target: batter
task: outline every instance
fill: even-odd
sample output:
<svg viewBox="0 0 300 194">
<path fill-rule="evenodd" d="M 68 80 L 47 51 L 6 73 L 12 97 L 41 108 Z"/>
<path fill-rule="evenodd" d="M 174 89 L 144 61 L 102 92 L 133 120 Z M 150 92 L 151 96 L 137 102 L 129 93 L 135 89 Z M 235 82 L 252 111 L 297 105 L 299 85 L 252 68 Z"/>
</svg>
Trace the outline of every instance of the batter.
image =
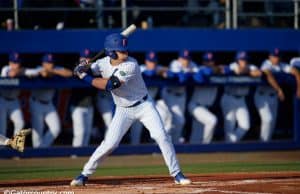
<svg viewBox="0 0 300 194">
<path fill-rule="evenodd" d="M 105 38 L 104 46 L 107 56 L 98 60 L 92 64 L 90 68 L 94 76 L 101 74 L 102 78 L 95 78 L 87 72 L 89 69 L 85 63 L 82 63 L 73 70 L 79 78 L 99 89 L 105 89 L 111 92 L 116 108 L 114 116 L 110 125 L 102 142 L 92 155 L 89 160 L 85 165 L 80 175 L 71 182 L 71 186 L 80 186 L 85 185 L 89 176 L 95 172 L 97 167 L 119 144 L 122 138 L 134 121 L 140 120 L 149 131 L 151 136 L 157 143 L 160 148 L 165 161 L 168 167 L 170 175 L 175 178 L 175 183 L 184 185 L 192 183 L 182 173 L 170 138 L 166 132 L 160 117 L 151 98 L 148 94 L 148 92 L 141 74 L 139 66 L 134 58 L 128 56 L 127 41 L 126 37 L 119 34 L 111 34 Z"/>
</svg>

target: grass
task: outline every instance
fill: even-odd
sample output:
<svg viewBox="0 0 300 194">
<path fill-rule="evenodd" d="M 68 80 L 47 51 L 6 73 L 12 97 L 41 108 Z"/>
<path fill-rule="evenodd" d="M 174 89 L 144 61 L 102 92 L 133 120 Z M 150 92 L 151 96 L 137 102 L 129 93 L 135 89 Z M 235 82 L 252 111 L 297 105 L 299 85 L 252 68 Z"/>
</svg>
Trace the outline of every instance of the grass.
<svg viewBox="0 0 300 194">
<path fill-rule="evenodd" d="M 208 173 L 236 172 L 246 172 L 287 171 L 300 171 L 300 162 L 294 161 L 290 162 L 278 162 L 274 163 L 258 162 L 231 162 L 207 163 L 187 164 L 181 165 L 185 173 L 191 173 L 195 174 Z M 60 166 L 56 164 L 54 167 L 46 166 L 32 166 L 28 167 L 16 166 L 12 166 L 0 167 L 0 180 L 18 180 L 39 179 L 70 178 L 70 179 L 77 175 L 81 170 L 82 166 L 71 166 L 71 167 L 66 164 Z M 146 165 L 144 166 L 126 166 L 128 167 L 116 166 L 111 167 L 109 166 L 105 166 L 97 170 L 94 176 L 115 176 L 138 175 L 157 175 L 161 174 L 168 175 L 167 169 L 165 165 Z"/>
</svg>

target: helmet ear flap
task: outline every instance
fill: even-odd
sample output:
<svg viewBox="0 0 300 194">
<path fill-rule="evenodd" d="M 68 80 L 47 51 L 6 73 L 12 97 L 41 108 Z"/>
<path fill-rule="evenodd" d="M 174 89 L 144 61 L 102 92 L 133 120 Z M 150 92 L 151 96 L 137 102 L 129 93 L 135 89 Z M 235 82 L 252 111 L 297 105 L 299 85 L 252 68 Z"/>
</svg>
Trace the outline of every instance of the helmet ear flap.
<svg viewBox="0 0 300 194">
<path fill-rule="evenodd" d="M 113 59 L 117 59 L 118 58 L 116 52 L 114 51 L 105 50 L 106 57 L 107 56 L 108 56 Z"/>
</svg>

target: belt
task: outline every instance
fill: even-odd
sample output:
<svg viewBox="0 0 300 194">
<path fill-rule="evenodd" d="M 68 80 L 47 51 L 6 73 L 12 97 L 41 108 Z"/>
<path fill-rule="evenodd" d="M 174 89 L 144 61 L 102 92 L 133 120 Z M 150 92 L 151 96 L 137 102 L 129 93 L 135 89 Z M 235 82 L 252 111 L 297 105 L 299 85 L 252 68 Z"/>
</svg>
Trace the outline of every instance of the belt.
<svg viewBox="0 0 300 194">
<path fill-rule="evenodd" d="M 137 106 L 142 103 L 146 101 L 148 97 L 148 95 L 146 95 L 142 98 L 143 99 L 138 101 L 132 105 L 131 105 L 126 108 L 129 108 Z"/>
<path fill-rule="evenodd" d="M 181 92 L 174 92 L 170 90 L 167 90 L 167 92 L 176 96 L 181 96 L 185 93 Z"/>
<path fill-rule="evenodd" d="M 32 100 L 38 102 L 42 104 L 49 104 L 50 102 L 51 101 L 41 100 L 40 100 L 34 97 L 32 97 Z"/>
<path fill-rule="evenodd" d="M 276 95 L 275 93 L 268 93 L 261 91 L 257 92 L 261 95 L 267 95 L 272 97 Z"/>
<path fill-rule="evenodd" d="M 238 95 L 226 93 L 228 95 L 239 99 L 240 98 L 246 97 L 242 95 Z"/>
<path fill-rule="evenodd" d="M 17 98 L 13 98 L 2 96 L 1 95 L 2 98 L 8 101 L 12 101 L 17 100 Z"/>
</svg>

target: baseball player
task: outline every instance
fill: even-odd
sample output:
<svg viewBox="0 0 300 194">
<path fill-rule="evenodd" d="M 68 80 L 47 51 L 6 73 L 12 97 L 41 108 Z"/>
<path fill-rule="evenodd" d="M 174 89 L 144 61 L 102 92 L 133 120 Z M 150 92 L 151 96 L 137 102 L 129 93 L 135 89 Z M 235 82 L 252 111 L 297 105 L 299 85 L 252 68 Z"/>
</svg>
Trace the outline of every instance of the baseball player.
<svg viewBox="0 0 300 194">
<path fill-rule="evenodd" d="M 172 130 L 171 128 L 172 139 L 174 143 L 183 143 L 184 141 L 182 137 L 182 131 L 185 123 L 185 119 L 186 97 L 186 90 L 184 86 L 173 86 L 171 87 L 167 87 L 163 88 L 162 93 L 163 100 L 165 101 L 170 110 L 172 114 Z M 188 78 L 189 74 L 197 71 L 198 69 L 196 64 L 192 61 L 190 53 L 188 50 L 183 50 L 179 52 L 178 59 L 174 60 L 170 63 L 168 75 L 169 77 L 173 77 L 174 75 L 178 76 L 179 80 L 181 83 L 185 82 Z"/>
<path fill-rule="evenodd" d="M 230 86 L 225 86 L 223 95 L 221 101 L 221 106 L 223 111 L 224 119 L 225 141 L 232 143 L 237 142 L 241 140 L 249 129 L 250 127 L 250 121 L 248 109 L 246 104 L 245 99 L 249 92 L 249 86 L 239 86 L 234 85 Z M 242 51 L 236 54 L 236 61 L 229 65 L 229 69 L 236 75 L 248 75 L 253 77 L 257 77 L 261 76 L 261 72 L 257 68 L 257 67 L 251 64 L 248 64 L 248 56 L 246 52 Z"/>
<path fill-rule="evenodd" d="M 156 76 L 163 76 L 167 69 L 162 67 L 163 66 L 158 65 L 158 61 L 156 53 L 152 51 L 149 52 L 145 54 L 145 64 L 141 65 L 140 69 L 143 75 L 150 78 Z M 172 115 L 168 107 L 162 99 L 158 99 L 155 104 L 156 108 L 162 119 L 163 124 L 166 131 L 169 134 L 172 127 Z M 132 125 L 131 134 L 131 144 L 136 145 L 140 143 L 143 126 L 140 122 L 136 122 Z M 150 96 L 154 99 L 155 99 L 159 92 L 160 88 L 158 87 L 148 87 L 148 91 Z"/>
<path fill-rule="evenodd" d="M 15 134 L 21 129 L 24 127 L 24 123 L 23 114 L 21 110 L 20 105 L 18 98 L 20 93 L 20 89 L 8 89 L 6 90 L 1 90 L 0 93 L 0 108 L 1 106 L 0 115 L 0 134 L 4 135 L 5 136 L 6 134 L 7 122 L 7 118 L 8 116 L 13 123 L 14 125 L 14 134 Z M 21 66 L 21 59 L 19 53 L 14 52 L 9 55 L 9 63 L 8 65 L 3 67 L 1 73 L 1 77 L 15 78 L 24 75 L 25 72 L 23 70 Z"/>
<path fill-rule="evenodd" d="M 267 86 L 261 86 L 257 87 L 254 98 L 256 107 L 259 113 L 261 120 L 260 140 L 264 142 L 270 141 L 275 127 L 277 118 L 278 98 L 283 101 L 285 97 L 282 90 L 274 78 L 275 85 Z M 271 72 L 268 74 L 279 73 L 281 72 L 293 74 L 296 78 L 298 84 L 297 85 L 299 89 L 299 74 L 296 69 L 289 65 L 284 63 L 280 62 L 280 53 L 279 49 L 273 49 L 269 54 L 269 58 L 263 62 L 261 67 L 261 71 L 266 72 Z M 298 94 L 298 89 L 297 92 Z"/>
<path fill-rule="evenodd" d="M 55 93 L 55 89 L 37 89 L 32 91 L 30 102 L 30 105 L 32 117 L 32 128 L 33 126 L 32 139 L 33 147 L 46 147 L 50 146 L 59 134 L 61 130 L 60 122 L 58 114 L 52 101 Z M 54 67 L 54 58 L 52 54 L 45 54 L 42 58 L 42 66 L 37 68 L 39 74 L 44 78 L 50 78 L 56 75 L 59 76 L 68 77 L 72 76 L 72 71 L 61 67 Z M 44 128 L 44 122 L 46 123 L 49 129 L 46 133 L 43 132 Z"/>
<path fill-rule="evenodd" d="M 7 146 L 20 152 L 23 152 L 25 144 L 26 136 L 31 133 L 31 129 L 22 129 L 18 131 L 12 138 L 8 138 L 2 135 L 0 135 L 0 146 Z"/>
<path fill-rule="evenodd" d="M 208 108 L 213 105 L 217 95 L 218 87 L 216 86 L 210 86 L 204 85 L 206 86 L 197 86 L 194 88 L 194 92 L 192 96 L 188 106 L 190 114 L 195 118 L 193 119 L 192 130 L 190 138 L 190 143 L 201 143 L 206 144 L 210 143 L 213 137 L 214 130 L 217 123 L 217 118 Z M 220 73 L 221 69 L 216 66 L 214 58 L 213 53 L 209 52 L 204 54 L 202 58 L 203 66 L 200 66 L 198 72 L 195 76 L 202 76 L 211 76 L 209 75 Z"/>
<path fill-rule="evenodd" d="M 292 75 L 294 75 L 296 79 L 297 84 L 296 93 L 297 98 L 300 98 L 300 57 L 294 57 L 296 58 L 292 58 L 290 62 L 291 67 L 291 71 Z"/>
<path fill-rule="evenodd" d="M 93 102 L 94 90 L 92 89 L 82 89 L 78 88 L 80 89 L 73 89 L 72 91 L 71 102 L 71 114 L 73 125 L 73 139 L 72 143 L 73 147 L 89 146 L 88 145 L 90 139 L 93 121 L 94 110 L 93 107 Z M 79 61 L 83 61 L 84 60 L 89 61 L 91 58 L 91 51 L 88 49 L 84 49 L 81 53 L 80 51 L 80 56 Z"/>
<path fill-rule="evenodd" d="M 110 125 L 102 142 L 92 155 L 84 167 L 82 173 L 71 182 L 71 186 L 80 186 L 85 185 L 89 176 L 93 174 L 98 166 L 105 158 L 109 154 L 117 147 L 124 135 L 132 124 L 134 122 L 138 120 L 143 123 L 149 131 L 152 138 L 156 141 L 160 148 L 171 175 L 174 177 L 177 184 L 189 184 L 192 182 L 182 174 L 176 156 L 174 148 L 169 137 L 164 128 L 160 117 L 156 109 L 152 99 L 149 95 L 141 74 L 140 69 L 135 59 L 128 56 L 127 43 L 127 38 L 119 34 L 111 34 L 105 38 L 104 46 L 107 56 L 98 60 L 92 64 L 90 69 L 94 75 L 101 75 L 103 78 L 96 78 L 88 73 L 89 66 L 83 63 L 76 67 L 74 71 L 79 78 L 99 89 L 104 89 L 111 92 L 116 108 L 114 116 Z"/>
</svg>

